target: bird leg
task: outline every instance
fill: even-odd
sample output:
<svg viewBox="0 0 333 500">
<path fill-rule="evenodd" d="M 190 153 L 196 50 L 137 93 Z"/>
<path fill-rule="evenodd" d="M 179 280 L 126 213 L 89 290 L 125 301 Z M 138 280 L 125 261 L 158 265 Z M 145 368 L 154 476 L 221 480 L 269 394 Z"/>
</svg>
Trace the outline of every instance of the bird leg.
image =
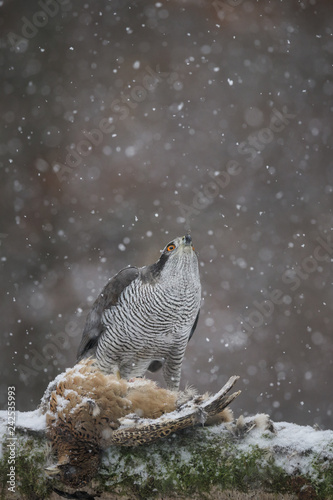
<svg viewBox="0 0 333 500">
<path fill-rule="evenodd" d="M 176 344 L 172 349 L 165 361 L 163 368 L 163 373 L 166 384 L 168 389 L 174 391 L 178 391 L 179 389 L 181 374 L 181 367 L 183 359 L 185 352 L 186 345 Z"/>
</svg>

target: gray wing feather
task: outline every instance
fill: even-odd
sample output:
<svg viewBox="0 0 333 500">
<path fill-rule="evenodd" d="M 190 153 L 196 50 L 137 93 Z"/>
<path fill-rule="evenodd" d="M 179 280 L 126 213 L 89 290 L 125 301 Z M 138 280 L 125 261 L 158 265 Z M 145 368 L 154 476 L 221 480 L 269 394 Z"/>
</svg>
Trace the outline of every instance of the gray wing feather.
<svg viewBox="0 0 333 500">
<path fill-rule="evenodd" d="M 190 340 L 193 335 L 194 332 L 197 326 L 198 321 L 200 313 L 200 309 L 199 309 L 195 320 L 192 327 L 189 337 L 188 341 Z"/>
<path fill-rule="evenodd" d="M 92 308 L 87 317 L 77 355 L 77 361 L 95 354 L 99 338 L 104 330 L 104 326 L 102 322 L 102 315 L 104 310 L 108 309 L 117 304 L 119 298 L 124 289 L 134 280 L 139 276 L 140 272 L 137 267 L 128 267 L 123 269 L 112 278 L 104 288 L 99 296 L 94 303 Z"/>
</svg>

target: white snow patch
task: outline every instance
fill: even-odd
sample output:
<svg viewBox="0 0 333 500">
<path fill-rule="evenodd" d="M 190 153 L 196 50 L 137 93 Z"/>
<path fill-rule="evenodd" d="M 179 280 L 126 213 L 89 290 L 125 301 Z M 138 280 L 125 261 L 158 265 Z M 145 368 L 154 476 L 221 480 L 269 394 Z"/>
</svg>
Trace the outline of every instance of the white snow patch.
<svg viewBox="0 0 333 500">
<path fill-rule="evenodd" d="M 41 410 L 37 409 L 33 411 L 21 412 L 18 411 L 16 415 L 16 427 L 24 428 L 36 431 L 44 431 L 46 428 L 46 415 L 42 414 Z"/>
<path fill-rule="evenodd" d="M 310 426 L 301 426 L 296 424 L 285 422 L 274 423 L 275 434 L 261 428 L 252 429 L 244 438 L 239 441 L 238 448 L 243 452 L 250 453 L 254 446 L 264 450 L 271 450 L 274 452 L 275 464 L 285 470 L 287 474 L 292 474 L 297 471 L 301 470 L 301 474 L 308 474 L 315 469 L 311 463 L 313 460 L 313 453 L 319 454 L 325 454 L 329 460 L 333 460 L 333 431 L 329 430 L 317 430 Z M 225 426 L 220 425 L 209 428 L 209 431 L 215 434 L 220 434 L 227 431 Z M 258 416 L 245 418 L 244 421 L 246 422 L 255 420 Z"/>
<path fill-rule="evenodd" d="M 21 412 L 19 411 L 15 412 L 15 428 L 22 428 L 34 431 L 44 431 L 46 428 L 46 415 L 42 413 L 40 409 L 37 409 L 33 411 Z M 8 423 L 7 418 L 7 411 L 0 411 L 0 458 L 2 458 L 2 446 L 5 446 L 6 441 L 7 437 L 7 427 Z"/>
</svg>

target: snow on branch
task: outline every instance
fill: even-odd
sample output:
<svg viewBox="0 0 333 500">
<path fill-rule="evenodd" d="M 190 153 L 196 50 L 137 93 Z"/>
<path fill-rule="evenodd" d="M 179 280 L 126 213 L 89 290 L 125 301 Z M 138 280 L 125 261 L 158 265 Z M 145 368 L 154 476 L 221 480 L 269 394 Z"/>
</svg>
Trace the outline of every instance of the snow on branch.
<svg viewBox="0 0 333 500">
<path fill-rule="evenodd" d="M 160 498 L 167 499 L 179 495 L 183 498 L 202 498 L 208 493 L 210 499 L 222 498 L 222 491 L 228 491 L 226 498 L 255 498 L 261 499 L 277 498 L 273 494 L 280 493 L 279 498 L 320 499 L 333 499 L 333 431 L 325 431 L 283 422 L 267 426 L 267 418 L 261 415 L 209 427 L 198 426 L 175 433 L 152 444 L 132 447 L 112 446 L 103 451 L 101 465 L 97 475 L 87 487 L 72 488 L 47 476 L 44 469 L 50 464 L 50 446 L 44 434 L 46 419 L 39 409 L 34 412 L 16 412 L 16 441 L 9 441 L 7 431 L 7 412 L 0 412 L 0 433 L 2 437 L 2 453 L 0 465 L 2 490 L 0 499 L 31 499 L 92 498 L 115 499 L 121 494 L 129 498 Z M 10 490 L 11 480 L 15 486 Z"/>
</svg>

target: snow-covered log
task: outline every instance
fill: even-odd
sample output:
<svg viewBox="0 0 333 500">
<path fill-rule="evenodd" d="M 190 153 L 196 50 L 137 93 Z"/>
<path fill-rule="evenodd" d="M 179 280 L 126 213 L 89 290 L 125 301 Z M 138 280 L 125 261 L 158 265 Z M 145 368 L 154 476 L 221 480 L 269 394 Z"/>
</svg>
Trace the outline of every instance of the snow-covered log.
<svg viewBox="0 0 333 500">
<path fill-rule="evenodd" d="M 275 423 L 272 430 L 266 429 L 266 420 L 261 416 L 244 419 L 239 419 L 237 423 L 205 427 L 200 426 L 179 432 L 155 443 L 143 446 L 127 447 L 112 446 L 103 453 L 102 465 L 98 474 L 88 486 L 75 490 L 47 477 L 43 469 L 50 463 L 50 449 L 44 434 L 46 417 L 37 412 L 17 412 L 15 437 L 8 434 L 7 412 L 0 412 L 0 431 L 2 438 L 2 452 L 0 465 L 1 477 L 1 499 L 32 499 L 36 500 L 68 498 L 133 499 L 167 498 L 251 499 L 333 499 L 333 431 L 316 429 L 283 422 Z"/>
</svg>

